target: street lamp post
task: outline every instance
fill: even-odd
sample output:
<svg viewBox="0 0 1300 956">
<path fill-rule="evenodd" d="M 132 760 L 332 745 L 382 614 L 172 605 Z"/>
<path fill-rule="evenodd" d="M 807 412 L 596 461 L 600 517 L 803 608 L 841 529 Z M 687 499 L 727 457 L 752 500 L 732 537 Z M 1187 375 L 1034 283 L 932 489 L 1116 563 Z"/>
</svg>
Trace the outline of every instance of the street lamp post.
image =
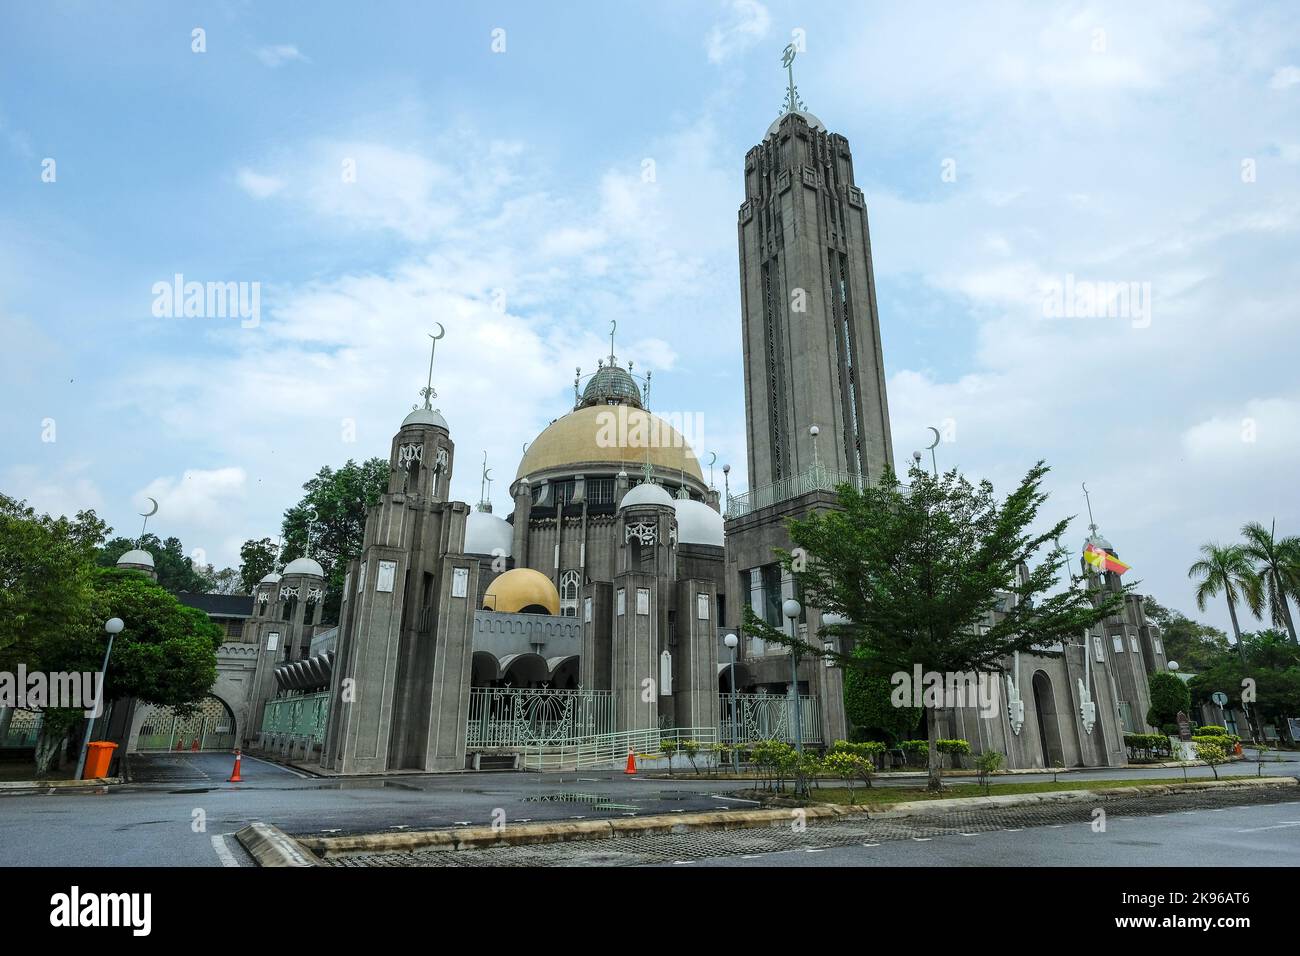
<svg viewBox="0 0 1300 956">
<path fill-rule="evenodd" d="M 728 633 L 724 639 L 724 643 L 731 653 L 730 682 L 730 702 L 731 746 L 733 769 L 734 773 L 739 774 L 739 766 L 738 735 L 736 731 L 737 709 L 735 667 L 736 663 L 736 649 L 738 645 L 738 637 L 733 633 Z"/>
<path fill-rule="evenodd" d="M 801 704 L 798 691 L 798 678 L 797 674 L 798 658 L 796 648 L 792 645 L 790 650 L 791 670 L 791 705 L 793 709 L 795 745 L 798 753 L 803 756 L 802 737 Z M 802 610 L 800 603 L 793 599 L 788 599 L 782 604 L 783 613 L 790 623 L 791 638 L 797 641 L 797 632 L 795 622 Z"/>
<path fill-rule="evenodd" d="M 119 618 L 114 617 L 105 622 L 104 629 L 109 636 L 108 643 L 101 670 L 102 675 L 97 709 L 102 709 L 105 696 L 107 670 L 115 636 L 123 630 L 124 622 Z M 80 751 L 78 762 L 74 779 L 80 780 L 84 771 L 88 748 L 93 732 L 96 717 L 92 716 L 89 721 Z"/>
</svg>

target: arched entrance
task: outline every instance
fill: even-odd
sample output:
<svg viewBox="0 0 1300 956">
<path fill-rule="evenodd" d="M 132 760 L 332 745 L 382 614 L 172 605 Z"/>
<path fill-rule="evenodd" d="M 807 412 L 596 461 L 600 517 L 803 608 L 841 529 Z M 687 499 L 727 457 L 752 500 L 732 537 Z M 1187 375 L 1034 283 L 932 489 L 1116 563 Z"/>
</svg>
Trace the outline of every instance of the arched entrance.
<svg viewBox="0 0 1300 956">
<path fill-rule="evenodd" d="M 149 705 L 141 723 L 136 748 L 141 751 L 156 750 L 192 750 L 197 740 L 199 750 L 231 750 L 236 744 L 236 725 L 233 713 L 226 703 L 214 695 L 206 695 L 185 713 L 176 708 Z"/>
<path fill-rule="evenodd" d="M 1032 683 L 1043 764 L 1043 767 L 1064 766 L 1064 758 L 1059 725 L 1051 680 L 1042 670 L 1034 672 Z"/>
</svg>

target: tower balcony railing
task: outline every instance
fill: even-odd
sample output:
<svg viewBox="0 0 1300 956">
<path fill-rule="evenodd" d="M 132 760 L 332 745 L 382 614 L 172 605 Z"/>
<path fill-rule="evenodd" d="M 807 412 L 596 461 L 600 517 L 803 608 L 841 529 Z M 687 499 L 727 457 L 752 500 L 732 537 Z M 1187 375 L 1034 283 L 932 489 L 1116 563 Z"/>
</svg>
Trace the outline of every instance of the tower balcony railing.
<svg viewBox="0 0 1300 956">
<path fill-rule="evenodd" d="M 744 516 L 754 511 L 818 490 L 833 491 L 838 485 L 847 483 L 859 491 L 864 489 L 866 481 L 863 475 L 832 470 L 820 465 L 814 465 L 806 471 L 751 490 L 739 495 L 728 495 L 724 517 L 730 519 Z"/>
</svg>

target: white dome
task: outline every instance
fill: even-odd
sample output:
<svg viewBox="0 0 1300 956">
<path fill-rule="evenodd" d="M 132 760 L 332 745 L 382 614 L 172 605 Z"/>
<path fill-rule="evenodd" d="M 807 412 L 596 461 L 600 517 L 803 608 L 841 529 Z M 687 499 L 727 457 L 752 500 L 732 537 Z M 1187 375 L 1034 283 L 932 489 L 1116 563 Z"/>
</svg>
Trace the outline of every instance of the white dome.
<svg viewBox="0 0 1300 956">
<path fill-rule="evenodd" d="M 444 418 L 438 411 L 424 408 L 417 408 L 408 414 L 402 423 L 402 427 L 415 424 L 430 425 L 447 430 L 448 426 Z"/>
<path fill-rule="evenodd" d="M 621 502 L 620 508 L 625 508 L 636 505 L 660 505 L 670 507 L 674 505 L 674 500 L 661 485 L 651 482 L 644 482 L 634 487 L 626 493 Z"/>
<path fill-rule="evenodd" d="M 503 554 L 507 557 L 511 556 L 513 541 L 513 526 L 504 519 L 485 511 L 473 511 L 467 516 L 466 524 L 464 553 L 490 556 Z"/>
<path fill-rule="evenodd" d="M 821 624 L 828 626 L 836 626 L 850 623 L 847 618 L 838 614 L 830 612 L 826 612 L 821 615 Z"/>
<path fill-rule="evenodd" d="M 722 547 L 724 543 L 723 519 L 720 514 L 703 502 L 690 499 L 676 499 L 675 505 L 678 528 L 678 539 L 680 543 L 701 544 Z"/>
<path fill-rule="evenodd" d="M 319 564 L 315 560 L 308 557 L 300 557 L 290 562 L 284 569 L 283 574 L 288 575 L 296 574 L 299 575 L 310 575 L 323 578 L 323 570 Z"/>
<path fill-rule="evenodd" d="M 132 565 L 140 565 L 152 568 L 156 565 L 151 554 L 145 550 L 134 549 L 123 554 L 116 562 L 117 566 Z"/>
<path fill-rule="evenodd" d="M 281 579 L 281 575 L 273 572 L 264 576 L 259 582 L 259 584 L 273 584 L 278 583 Z"/>
<path fill-rule="evenodd" d="M 803 117 L 811 128 L 818 129 L 826 129 L 825 125 L 813 114 L 807 111 L 802 110 L 794 112 Z M 770 136 L 778 130 L 781 122 L 789 112 L 785 112 L 776 118 L 769 127 L 766 135 Z"/>
</svg>

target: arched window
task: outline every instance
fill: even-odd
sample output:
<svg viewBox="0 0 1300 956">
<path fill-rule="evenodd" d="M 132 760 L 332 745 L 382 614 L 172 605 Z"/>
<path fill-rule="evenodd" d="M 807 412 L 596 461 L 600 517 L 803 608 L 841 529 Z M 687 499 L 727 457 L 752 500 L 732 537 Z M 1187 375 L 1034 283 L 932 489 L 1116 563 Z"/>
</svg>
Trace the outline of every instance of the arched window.
<svg viewBox="0 0 1300 956">
<path fill-rule="evenodd" d="M 580 573 L 576 570 L 571 569 L 563 572 L 560 583 L 561 611 L 562 616 L 576 617 L 578 612 L 578 605 L 580 582 Z"/>
</svg>

